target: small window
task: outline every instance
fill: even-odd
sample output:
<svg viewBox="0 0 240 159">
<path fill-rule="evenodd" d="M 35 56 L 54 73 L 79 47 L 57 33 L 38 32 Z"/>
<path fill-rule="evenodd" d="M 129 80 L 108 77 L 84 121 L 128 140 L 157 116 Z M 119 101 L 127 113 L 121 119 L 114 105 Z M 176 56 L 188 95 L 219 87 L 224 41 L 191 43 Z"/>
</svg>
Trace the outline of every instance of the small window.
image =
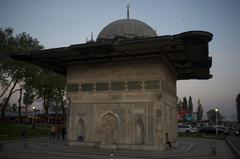
<svg viewBox="0 0 240 159">
<path fill-rule="evenodd" d="M 93 91 L 93 83 L 83 83 L 81 86 L 81 91 Z"/>
<path fill-rule="evenodd" d="M 145 81 L 144 84 L 145 84 L 144 88 L 147 89 L 160 89 L 160 82 L 157 80 L 148 80 L 150 81 Z"/>
<path fill-rule="evenodd" d="M 109 84 L 105 82 L 103 83 L 104 82 L 100 83 L 96 83 L 96 91 L 107 91 L 109 88 Z"/>
<path fill-rule="evenodd" d="M 68 84 L 67 87 L 67 91 L 70 92 L 75 92 L 79 91 L 79 84 Z"/>
<path fill-rule="evenodd" d="M 111 85 L 111 90 L 124 90 L 125 88 L 125 82 L 112 82 Z"/>
<path fill-rule="evenodd" d="M 137 90 L 142 89 L 142 81 L 129 81 L 127 82 L 128 88 L 128 90 Z"/>
</svg>

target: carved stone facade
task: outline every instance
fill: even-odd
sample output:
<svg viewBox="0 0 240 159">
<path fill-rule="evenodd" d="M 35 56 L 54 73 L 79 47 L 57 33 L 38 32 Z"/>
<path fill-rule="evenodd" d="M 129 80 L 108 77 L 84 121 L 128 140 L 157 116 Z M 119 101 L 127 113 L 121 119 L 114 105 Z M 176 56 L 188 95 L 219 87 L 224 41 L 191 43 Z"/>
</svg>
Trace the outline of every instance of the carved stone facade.
<svg viewBox="0 0 240 159">
<path fill-rule="evenodd" d="M 168 133 L 168 140 L 174 143 L 177 137 L 176 130 L 176 74 L 172 68 L 161 58 L 156 59 L 150 59 L 129 61 L 118 63 L 119 62 L 112 63 L 88 65 L 74 65 L 68 66 L 68 74 L 67 78 L 68 88 L 68 93 L 67 95 L 70 100 L 68 127 L 68 137 L 70 145 L 78 145 L 105 148 L 139 149 L 146 150 L 154 150 L 159 151 L 165 149 L 166 138 Z"/>
</svg>

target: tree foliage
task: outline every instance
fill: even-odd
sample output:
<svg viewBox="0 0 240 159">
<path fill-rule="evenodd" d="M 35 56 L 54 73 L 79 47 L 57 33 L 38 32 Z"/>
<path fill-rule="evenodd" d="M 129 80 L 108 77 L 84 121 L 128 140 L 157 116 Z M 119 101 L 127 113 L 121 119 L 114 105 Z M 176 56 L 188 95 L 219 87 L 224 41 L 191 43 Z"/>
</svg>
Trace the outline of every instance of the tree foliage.
<svg viewBox="0 0 240 159">
<path fill-rule="evenodd" d="M 191 119 L 186 119 L 186 116 L 192 116 L 193 111 L 193 107 L 192 98 L 193 97 L 189 96 L 188 101 L 186 97 L 183 97 L 182 102 L 181 99 L 178 99 L 177 105 L 177 109 L 180 119 L 181 117 L 181 122 L 186 122 L 190 120 Z"/>
<path fill-rule="evenodd" d="M 64 106 L 65 86 L 65 77 L 47 70 L 42 70 L 38 72 L 37 72 L 30 82 L 33 89 L 36 94 L 36 98 L 41 99 L 42 99 L 43 105 L 45 110 L 45 114 L 48 115 L 49 109 L 52 105 L 53 107 L 57 105 L 62 111 L 64 115 L 65 113 Z"/>
<path fill-rule="evenodd" d="M 197 109 L 197 121 L 202 120 L 203 114 L 203 109 L 202 105 L 200 101 L 200 100 L 199 98 L 197 104 L 198 102 L 197 106 L 198 104 Z"/>
<path fill-rule="evenodd" d="M 193 111 L 193 107 L 192 98 L 193 97 L 189 96 L 188 101 L 188 111 L 191 115 Z"/>
<path fill-rule="evenodd" d="M 182 103 L 181 99 L 178 98 L 177 101 L 177 111 L 180 112 L 182 108 Z"/>
<path fill-rule="evenodd" d="M 207 117 L 209 121 L 213 124 L 215 124 L 216 122 L 216 117 L 217 119 L 217 123 L 220 123 L 221 123 L 221 122 L 223 118 L 222 114 L 218 111 L 216 113 L 215 109 L 210 109 L 207 113 Z"/>
<path fill-rule="evenodd" d="M 182 106 L 185 112 L 186 111 L 188 110 L 188 106 L 187 99 L 186 97 L 183 97 Z"/>
<path fill-rule="evenodd" d="M 0 93 L 0 97 L 6 99 L 0 104 L 2 105 L 1 114 L 2 118 L 5 114 L 5 111 L 11 97 L 15 92 L 19 91 L 20 94 L 18 102 L 19 108 L 19 114 L 21 111 L 21 100 L 27 106 L 32 104 L 36 98 L 42 99 L 43 104 L 46 114 L 48 114 L 49 107 L 55 103 L 65 113 L 64 107 L 65 85 L 65 77 L 43 69 L 31 64 L 15 60 L 10 57 L 10 53 L 15 52 L 21 52 L 37 50 L 44 48 L 40 45 L 38 40 L 31 37 L 29 34 L 23 33 L 15 35 L 13 33 L 13 29 L 9 28 L 4 29 L 0 28 L 0 87 L 2 90 Z"/>
<path fill-rule="evenodd" d="M 11 58 L 10 57 L 10 53 L 13 52 L 29 51 L 42 49 L 44 47 L 38 43 L 40 42 L 33 38 L 28 34 L 24 33 L 18 34 L 14 36 L 13 33 L 13 29 L 11 28 L 5 28 L 7 29 L 0 28 L 0 81 L 2 92 L 0 93 L 0 97 L 7 96 L 6 100 L 2 105 L 1 114 L 2 118 L 5 114 L 5 110 L 10 99 L 12 95 L 16 92 L 21 90 L 24 83 L 24 79 L 27 78 L 28 70 L 33 66 L 27 63 L 18 61 Z M 21 89 L 15 89 L 18 84 L 20 88 Z"/>
<path fill-rule="evenodd" d="M 236 98 L 236 105 L 237 119 L 238 123 L 240 123 L 240 93 L 239 93 Z"/>
</svg>

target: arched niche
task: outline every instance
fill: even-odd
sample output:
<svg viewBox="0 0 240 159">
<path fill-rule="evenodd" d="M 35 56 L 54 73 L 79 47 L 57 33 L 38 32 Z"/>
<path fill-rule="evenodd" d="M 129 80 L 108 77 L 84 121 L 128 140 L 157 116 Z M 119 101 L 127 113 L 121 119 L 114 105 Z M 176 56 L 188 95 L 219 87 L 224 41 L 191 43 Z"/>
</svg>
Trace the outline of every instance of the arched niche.
<svg viewBox="0 0 240 159">
<path fill-rule="evenodd" d="M 101 135 L 101 142 L 104 144 L 116 144 L 117 142 L 118 125 L 118 121 L 114 114 L 110 113 L 106 113 L 108 114 L 103 115 L 101 119 L 101 123 L 100 125 L 102 134 Z"/>
<path fill-rule="evenodd" d="M 138 144 L 144 144 L 144 124 L 141 118 L 139 118 L 136 123 L 135 130 L 135 143 Z"/>
<path fill-rule="evenodd" d="M 84 141 L 85 137 L 86 137 L 85 134 L 85 123 L 83 118 L 80 118 L 78 121 L 78 129 L 79 127 L 78 134 L 78 140 L 80 141 Z"/>
</svg>

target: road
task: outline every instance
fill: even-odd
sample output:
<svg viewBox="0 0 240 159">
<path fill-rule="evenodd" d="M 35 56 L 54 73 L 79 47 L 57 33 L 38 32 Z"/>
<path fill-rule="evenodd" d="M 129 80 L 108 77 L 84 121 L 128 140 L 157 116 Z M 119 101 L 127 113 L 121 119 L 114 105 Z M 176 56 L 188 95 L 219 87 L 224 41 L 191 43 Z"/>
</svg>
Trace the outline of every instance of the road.
<svg viewBox="0 0 240 159">
<path fill-rule="evenodd" d="M 168 150 L 160 152 L 147 151 L 125 150 L 108 150 L 89 148 L 84 148 L 76 146 L 67 146 L 65 141 L 60 140 L 50 141 L 49 138 L 42 137 L 42 138 L 25 139 L 10 141 L 6 141 L 0 142 L 0 159 L 21 159 L 25 158 L 42 159 L 67 159 L 65 158 L 74 159 L 76 158 L 81 159 L 139 159 L 143 158 L 145 159 L 149 158 L 158 159 L 177 159 L 175 158 L 184 159 L 237 159 L 233 152 L 225 141 L 225 140 L 208 139 L 194 138 L 179 138 L 178 143 L 178 147 Z M 212 143 L 216 144 L 216 155 L 212 155 Z"/>
</svg>

